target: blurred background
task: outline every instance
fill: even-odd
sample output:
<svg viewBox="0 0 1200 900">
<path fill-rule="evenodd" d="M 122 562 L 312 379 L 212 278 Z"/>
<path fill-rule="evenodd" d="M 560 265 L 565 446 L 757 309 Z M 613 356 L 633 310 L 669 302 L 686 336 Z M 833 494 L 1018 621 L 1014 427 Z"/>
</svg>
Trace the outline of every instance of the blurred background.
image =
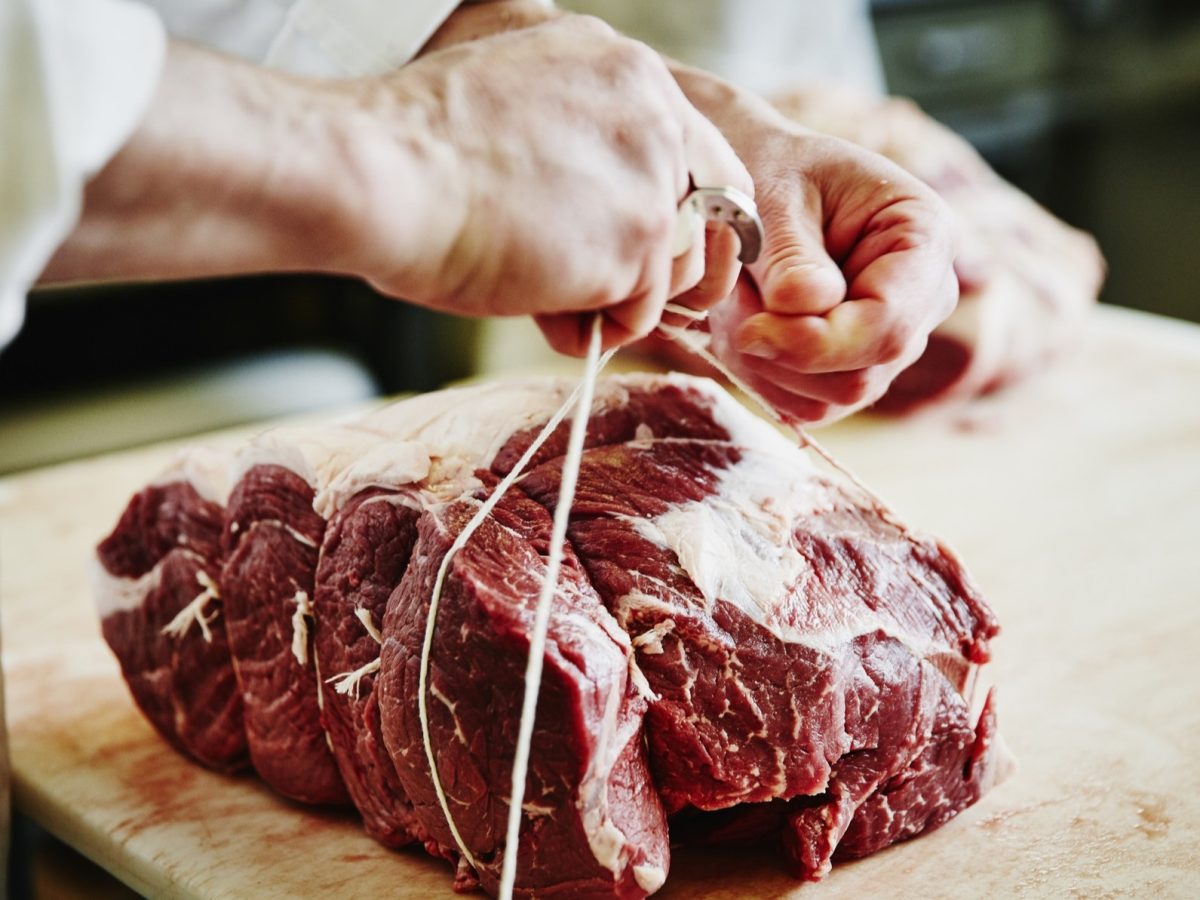
<svg viewBox="0 0 1200 900">
<path fill-rule="evenodd" d="M 598 14 L 660 49 L 754 86 L 821 77 L 859 81 L 917 101 L 927 112 L 964 135 L 1000 173 L 1067 221 L 1096 234 L 1111 266 L 1104 301 L 1200 322 L 1200 254 L 1191 244 L 1200 231 L 1200 2 L 1183 0 L 881 0 L 831 4 L 868 24 L 832 62 L 804 49 L 822 25 L 791 15 L 803 0 L 675 0 L 569 0 L 561 5 Z M 362 284 L 327 278 L 275 277 L 186 284 L 39 291 L 30 300 L 27 326 L 0 359 L 0 474 L 248 421 L 345 404 L 388 393 L 426 390 L 473 373 L 479 365 L 479 327 L 377 297 Z"/>
</svg>

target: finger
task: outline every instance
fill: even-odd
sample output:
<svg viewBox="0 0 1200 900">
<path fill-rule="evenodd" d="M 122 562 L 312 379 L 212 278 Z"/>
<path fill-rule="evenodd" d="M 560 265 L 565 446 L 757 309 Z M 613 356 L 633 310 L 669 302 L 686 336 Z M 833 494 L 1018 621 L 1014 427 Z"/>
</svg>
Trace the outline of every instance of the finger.
<svg viewBox="0 0 1200 900">
<path fill-rule="evenodd" d="M 668 255 L 661 253 L 648 253 L 643 259 L 643 271 L 637 291 L 626 299 L 598 310 L 603 317 L 601 329 L 601 345 L 603 350 L 629 345 L 651 334 L 662 318 L 663 309 L 667 302 L 673 262 Z M 586 329 L 577 329 L 573 336 L 564 325 L 563 344 L 577 349 L 569 355 L 585 356 L 589 336 Z M 593 313 L 586 316 L 589 328 Z"/>
<path fill-rule="evenodd" d="M 734 230 L 723 223 L 707 222 L 704 231 L 704 273 L 695 286 L 674 298 L 674 302 L 695 310 L 708 310 L 725 299 L 733 292 L 740 272 L 737 257 L 740 250 L 740 243 Z"/>
<path fill-rule="evenodd" d="M 586 312 L 569 312 L 535 315 L 534 319 L 550 346 L 558 352 L 575 357 L 585 357 L 590 342 L 592 323 L 596 315 L 601 315 L 601 349 L 606 351 L 615 347 L 625 346 L 649 335 L 661 319 L 667 299 L 667 282 L 670 260 L 657 266 L 648 258 L 639 291 L 622 302 Z"/>
<path fill-rule="evenodd" d="M 568 356 L 581 357 L 586 355 L 586 343 L 584 335 L 595 313 L 555 313 L 534 315 L 534 320 L 550 347 L 557 352 Z"/>
<path fill-rule="evenodd" d="M 874 367 L 850 371 L 818 374 L 802 374 L 767 361 L 750 357 L 744 357 L 744 368 L 762 379 L 790 393 L 842 407 L 851 407 L 872 402 L 882 394 L 892 379 L 889 367 Z"/>
<path fill-rule="evenodd" d="M 672 260 L 669 289 L 668 296 L 674 298 L 698 285 L 704 278 L 706 271 L 706 228 L 696 227 L 691 235 L 690 243 L 685 251 Z"/>
<path fill-rule="evenodd" d="M 911 355 L 912 346 L 923 341 L 934 325 L 950 313 L 957 296 L 957 284 L 951 268 L 942 273 L 940 285 L 926 288 L 926 277 L 909 277 L 910 261 L 887 256 L 863 281 L 863 290 L 872 290 L 881 295 L 846 301 L 824 316 L 783 316 L 765 311 L 747 316 L 734 326 L 733 345 L 739 351 L 802 374 L 843 372 L 889 364 Z M 927 309 L 937 310 L 931 316 Z"/>
<path fill-rule="evenodd" d="M 742 362 L 725 358 L 724 360 L 746 385 L 785 419 L 799 423 L 813 423 L 827 420 L 833 415 L 834 411 L 829 404 L 820 400 L 790 392 L 746 367 Z"/>
<path fill-rule="evenodd" d="M 644 260 L 642 276 L 639 280 L 639 289 L 624 301 L 605 307 L 603 311 L 605 317 L 603 347 L 623 346 L 649 335 L 662 319 L 663 309 L 669 299 L 669 292 L 672 274 L 673 260 L 666 253 L 648 253 Z"/>
<path fill-rule="evenodd" d="M 825 314 L 846 297 L 846 282 L 841 270 L 826 250 L 820 194 L 812 187 L 788 183 L 784 189 L 765 192 L 759 206 L 765 237 L 762 255 L 750 269 L 762 295 L 765 310 L 783 314 Z"/>
<path fill-rule="evenodd" d="M 603 316 L 601 328 L 601 349 L 605 350 L 629 344 L 645 336 L 632 333 L 626 326 L 610 318 L 606 312 L 538 314 L 534 316 L 535 322 L 551 348 L 564 355 L 581 358 L 586 356 L 591 338 L 592 321 L 597 313 Z"/>
<path fill-rule="evenodd" d="M 760 362 L 737 351 L 732 344 L 732 333 L 728 326 L 731 320 L 730 309 L 735 307 L 752 308 L 752 303 L 748 299 L 756 296 L 757 291 L 747 276 L 740 281 L 728 302 L 718 305 L 709 318 L 712 340 L 710 348 L 743 383 L 787 420 L 801 424 L 831 421 L 850 412 L 852 408 L 839 402 L 846 399 L 855 385 L 843 386 L 840 391 L 830 391 L 827 396 L 818 396 L 822 391 L 805 392 L 813 386 L 799 380 L 790 384 L 774 370 L 760 368 Z M 866 400 L 860 400 L 854 408 L 866 405 Z"/>
<path fill-rule="evenodd" d="M 699 112 L 676 87 L 674 95 L 684 126 L 684 156 L 690 183 L 703 187 L 732 187 L 753 198 L 755 190 L 754 183 L 745 166 L 716 126 Z M 717 289 L 735 282 L 741 269 L 737 251 L 726 252 L 727 243 L 723 242 L 715 248 L 720 251 L 706 255 L 705 264 L 706 289 L 694 300 L 702 303 Z M 735 236 L 730 244 L 738 245 Z"/>
<path fill-rule="evenodd" d="M 688 175 L 697 186 L 706 187 L 730 186 L 753 198 L 755 193 L 754 183 L 745 166 L 716 126 L 693 106 L 677 85 L 671 95 L 684 127 L 684 156 Z"/>
<path fill-rule="evenodd" d="M 899 354 L 903 336 L 897 333 L 886 305 L 879 301 L 863 300 L 845 302 L 824 316 L 795 316 L 764 312 L 755 314 L 741 323 L 734 334 L 734 346 L 741 353 L 776 363 L 780 366 L 804 374 L 847 371 L 890 362 Z"/>
<path fill-rule="evenodd" d="M 850 295 L 856 297 L 864 295 L 856 287 L 858 281 L 872 266 L 888 257 L 894 257 L 892 264 L 903 262 L 909 271 L 903 273 L 906 278 L 922 278 L 936 283 L 955 258 L 958 240 L 953 217 L 939 199 L 931 195 L 898 200 L 885 206 L 869 218 L 846 248 L 842 269 L 850 284 Z"/>
<path fill-rule="evenodd" d="M 847 271 L 854 271 L 850 286 L 851 297 L 876 301 L 887 306 L 898 327 L 911 333 L 930 331 L 950 315 L 958 301 L 959 285 L 955 271 L 953 242 L 906 226 L 900 234 L 880 238 L 866 237 L 847 263 Z"/>
</svg>

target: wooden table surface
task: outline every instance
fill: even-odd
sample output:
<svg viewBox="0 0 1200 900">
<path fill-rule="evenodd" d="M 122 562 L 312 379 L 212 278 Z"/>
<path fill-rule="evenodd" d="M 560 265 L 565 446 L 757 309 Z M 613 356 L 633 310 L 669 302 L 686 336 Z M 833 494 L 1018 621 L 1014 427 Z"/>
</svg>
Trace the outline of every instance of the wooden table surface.
<svg viewBox="0 0 1200 900">
<path fill-rule="evenodd" d="M 1000 687 L 1000 726 L 1021 764 L 1016 776 L 975 807 L 937 832 L 835 871 L 821 886 L 797 885 L 769 855 L 677 852 L 663 897 L 1024 897 L 1200 897 L 1200 328 L 1116 310 L 1100 311 L 1073 356 L 1041 378 L 958 413 L 903 423 L 853 421 L 824 432 L 824 441 L 912 522 L 949 540 L 966 559 L 1004 625 L 991 673 Z M 98 631 L 83 572 L 91 547 L 111 526 L 127 498 L 162 465 L 169 450 L 159 447 L 48 469 L 0 482 L 0 599 L 14 797 L 22 810 L 143 893 L 166 897 L 451 897 L 449 870 L 415 852 L 389 853 L 364 836 L 350 817 L 292 807 L 252 780 L 219 777 L 185 761 L 160 741 L 137 713 Z"/>
</svg>

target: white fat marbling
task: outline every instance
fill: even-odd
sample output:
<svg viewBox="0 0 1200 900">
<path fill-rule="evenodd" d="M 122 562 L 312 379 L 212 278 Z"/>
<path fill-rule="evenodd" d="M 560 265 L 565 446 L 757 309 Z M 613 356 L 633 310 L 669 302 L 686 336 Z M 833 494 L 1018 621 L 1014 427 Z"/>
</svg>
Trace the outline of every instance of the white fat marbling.
<svg viewBox="0 0 1200 900">
<path fill-rule="evenodd" d="M 226 503 L 233 484 L 231 467 L 232 457 L 230 453 L 213 448 L 199 446 L 185 448 L 177 452 L 168 467 L 153 481 L 152 485 L 162 485 L 177 481 L 189 482 L 202 498 L 221 505 Z"/>
<path fill-rule="evenodd" d="M 108 572 L 98 558 L 93 557 L 88 561 L 87 574 L 97 611 L 101 619 L 115 613 L 138 608 L 148 593 L 156 587 L 160 578 L 160 571 L 156 566 L 138 579 L 115 576 Z"/>
<path fill-rule="evenodd" d="M 730 434 L 733 443 L 775 454 L 788 460 L 789 471 L 801 472 L 816 471 L 814 464 L 806 454 L 798 450 L 794 436 L 786 436 L 768 421 L 753 413 L 730 394 L 710 379 L 689 379 L 689 386 L 709 396 L 713 403 L 711 412 L 714 420 Z"/>
<path fill-rule="evenodd" d="M 574 385 L 566 379 L 527 379 L 445 390 L 398 401 L 352 419 L 314 426 L 276 428 L 258 435 L 238 456 L 231 472 L 234 482 L 255 465 L 274 464 L 291 469 L 310 483 L 318 493 L 313 507 L 327 518 L 359 491 L 371 487 L 396 488 L 415 484 L 442 500 L 478 486 L 474 471 L 489 464 L 497 452 L 515 432 L 543 424 L 568 397 Z M 611 381 L 597 391 L 597 409 L 620 403 L 628 396 L 623 381 Z"/>
<path fill-rule="evenodd" d="M 319 489 L 314 499 L 314 509 L 327 519 L 359 492 L 371 487 L 397 488 L 422 482 L 429 475 L 431 455 L 425 444 L 415 441 L 395 441 L 376 445 L 346 465 Z"/>
<path fill-rule="evenodd" d="M 650 628 L 633 639 L 632 645 L 647 655 L 660 655 L 664 652 L 663 637 L 673 631 L 676 625 L 674 619 L 668 618 L 657 623 Z"/>
<path fill-rule="evenodd" d="M 303 477 L 317 492 L 313 507 L 327 518 L 363 488 L 417 486 L 437 499 L 447 499 L 478 487 L 475 470 L 488 466 L 501 447 L 517 432 L 542 425 L 565 401 L 575 386 L 573 379 L 525 378 L 449 389 L 407 398 L 352 417 L 315 425 L 278 427 L 260 433 L 235 455 L 207 448 L 188 448 L 155 481 L 187 480 L 207 499 L 224 504 L 237 481 L 256 465 L 280 465 Z M 681 375 L 640 373 L 601 380 L 597 385 L 593 414 L 627 403 L 630 389 L 652 390 L 668 384 L 710 397 L 721 424 L 750 436 L 753 442 L 786 440 L 745 410 L 710 380 Z M 643 424 L 635 438 L 644 442 L 653 440 L 653 432 Z"/>
<path fill-rule="evenodd" d="M 795 586 L 812 575 L 810 562 L 794 548 L 793 535 L 795 524 L 833 509 L 840 496 L 855 498 L 858 490 L 842 477 L 820 472 L 806 454 L 768 426 L 768 434 L 749 435 L 758 443 L 746 444 L 747 436 L 736 412 L 729 417 L 735 442 L 742 446 L 742 460 L 722 472 L 715 493 L 701 501 L 688 501 L 652 519 L 630 518 L 629 523 L 643 538 L 673 553 L 712 611 L 718 602 L 729 603 L 781 640 L 836 654 L 857 636 L 878 631 L 904 644 L 917 659 L 945 649 L 930 637 L 921 637 L 897 628 L 896 623 L 861 604 L 839 604 L 812 612 L 797 624 L 789 608 Z M 617 610 L 645 608 L 668 613 L 673 607 L 635 590 L 617 601 Z M 639 652 L 655 649 L 651 643 Z M 783 442 L 781 452 L 775 438 Z"/>
<path fill-rule="evenodd" d="M 101 620 L 114 613 L 138 609 L 149 593 L 158 587 L 161 579 L 161 566 L 156 566 L 138 578 L 116 576 L 107 571 L 98 558 L 94 556 L 88 561 L 87 574 L 98 613 Z"/>
<path fill-rule="evenodd" d="M 828 508 L 830 496 L 826 485 L 797 473 L 781 480 L 780 473 L 803 467 L 803 457 L 792 448 L 786 458 L 746 448 L 740 461 L 722 472 L 716 493 L 700 501 L 689 501 L 649 520 L 632 518 L 628 522 L 642 537 L 672 552 L 712 609 L 718 601 L 731 603 L 757 623 L 783 637 L 776 613 L 782 599 L 808 572 L 811 564 L 793 547 L 792 534 L 796 521 Z"/>
<path fill-rule="evenodd" d="M 629 837 L 612 819 L 608 801 L 611 773 L 618 759 L 631 740 L 638 740 L 642 723 L 640 717 L 626 716 L 623 721 L 620 714 L 626 695 L 626 679 L 631 675 L 627 665 L 623 673 L 620 668 L 599 674 L 598 682 L 606 684 L 608 688 L 603 716 L 586 772 L 580 782 L 576 798 L 576 807 L 581 814 L 584 830 L 591 852 L 598 863 L 619 878 L 628 863 Z M 584 616 L 571 616 L 571 622 L 583 639 L 595 644 L 601 644 L 619 634 L 624 637 L 616 642 L 626 660 L 632 661 L 630 641 L 607 610 L 601 608 L 596 611 L 597 620 Z M 597 662 L 608 657 L 599 653 L 595 658 Z"/>
</svg>

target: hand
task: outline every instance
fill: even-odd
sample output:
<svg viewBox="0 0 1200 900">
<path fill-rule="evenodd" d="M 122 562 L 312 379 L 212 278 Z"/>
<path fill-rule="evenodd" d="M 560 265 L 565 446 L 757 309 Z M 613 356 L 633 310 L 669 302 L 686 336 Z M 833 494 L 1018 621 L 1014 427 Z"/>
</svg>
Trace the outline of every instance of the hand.
<svg viewBox="0 0 1200 900">
<path fill-rule="evenodd" d="M 536 27 L 488 37 L 433 52 L 388 77 L 349 86 L 363 115 L 354 158 L 371 197 L 360 219 L 345 267 L 367 278 L 382 291 L 435 308 L 471 315 L 533 314 L 554 349 L 578 355 L 586 350 L 586 311 L 603 310 L 605 346 L 626 343 L 653 330 L 667 300 L 704 283 L 684 300 L 695 305 L 710 304 L 724 294 L 737 276 L 736 242 L 725 242 L 706 260 L 703 234 L 679 260 L 671 257 L 677 204 L 689 188 L 689 179 L 753 190 L 748 174 L 718 130 L 689 104 L 660 58 L 645 46 L 619 36 L 597 20 L 570 15 Z M 426 196 L 413 199 L 405 172 L 414 144 Z M 419 240 L 421 253 L 406 253 L 402 240 Z"/>
<path fill-rule="evenodd" d="M 757 185 L 757 200 L 766 233 L 763 253 L 727 303 L 719 304 L 710 316 L 714 352 L 783 414 L 800 422 L 828 421 L 865 406 L 881 396 L 896 375 L 921 355 L 930 331 L 951 313 L 958 294 L 953 265 L 955 246 L 951 216 L 931 189 L 887 160 L 839 139 L 811 132 L 789 121 L 766 103 L 699 71 L 676 65 L 675 73 L 689 96 L 717 124 L 741 156 Z"/>
<path fill-rule="evenodd" d="M 961 247 L 955 265 L 960 291 L 960 303 L 952 316 L 935 330 L 928 352 L 896 380 L 876 409 L 896 413 L 969 399 L 1035 372 L 1077 336 L 1083 318 L 1094 304 L 1105 272 L 1103 259 L 1093 238 L 1064 224 L 996 174 L 966 141 L 926 115 L 911 101 L 875 96 L 843 88 L 834 90 L 793 90 L 773 100 L 778 109 L 804 126 L 849 139 L 891 159 L 935 190 L 956 216 Z"/>
<path fill-rule="evenodd" d="M 691 289 L 694 304 L 712 299 L 694 292 L 707 268 L 702 234 L 680 259 L 672 259 L 676 205 L 688 188 L 688 178 L 752 189 L 747 173 L 719 132 L 690 106 L 655 53 L 614 33 L 596 20 L 566 16 L 560 21 L 434 53 L 385 77 L 326 83 L 293 77 L 172 41 L 152 106 L 126 146 L 88 183 L 81 220 L 44 271 L 41 280 L 160 279 L 287 271 L 332 272 L 362 277 L 392 295 L 466 315 L 535 314 L 555 348 L 582 355 L 591 309 L 605 312 L 605 345 L 623 343 L 654 328 L 667 299 Z M 727 255 L 708 254 L 708 283 L 731 283 L 739 270 L 731 248 Z"/>
<path fill-rule="evenodd" d="M 881 397 L 893 379 L 923 353 L 929 332 L 952 312 L 957 297 L 951 220 L 941 201 L 915 179 L 882 158 L 837 139 L 764 123 L 756 137 L 739 140 L 747 165 L 759 186 L 759 207 L 767 234 L 763 253 L 730 302 L 712 311 L 714 350 L 781 412 L 802 422 L 829 421 L 867 405 Z"/>
</svg>

